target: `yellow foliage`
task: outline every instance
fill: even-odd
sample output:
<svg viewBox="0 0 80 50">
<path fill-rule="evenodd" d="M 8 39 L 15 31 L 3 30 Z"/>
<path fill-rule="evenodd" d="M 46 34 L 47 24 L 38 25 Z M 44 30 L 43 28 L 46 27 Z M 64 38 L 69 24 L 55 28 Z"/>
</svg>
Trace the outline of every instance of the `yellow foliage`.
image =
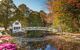
<svg viewBox="0 0 80 50">
<path fill-rule="evenodd" d="M 58 28 L 59 20 L 58 16 L 59 18 L 58 14 L 54 14 L 54 17 L 55 15 L 53 22 L 53 26 L 54 24 L 56 28 L 57 26 Z"/>
<path fill-rule="evenodd" d="M 53 4 L 53 8 L 54 12 L 62 10 L 61 9 L 62 3 L 60 2 L 62 1 L 54 1 Z"/>
<path fill-rule="evenodd" d="M 48 6 L 50 11 L 51 11 L 53 19 L 53 25 L 56 27 L 58 27 L 60 24 L 59 16 L 60 17 L 64 14 L 61 13 L 62 9 L 61 5 L 62 7 L 63 5 L 62 0 L 50 0 L 48 4 L 50 6 Z"/>
</svg>

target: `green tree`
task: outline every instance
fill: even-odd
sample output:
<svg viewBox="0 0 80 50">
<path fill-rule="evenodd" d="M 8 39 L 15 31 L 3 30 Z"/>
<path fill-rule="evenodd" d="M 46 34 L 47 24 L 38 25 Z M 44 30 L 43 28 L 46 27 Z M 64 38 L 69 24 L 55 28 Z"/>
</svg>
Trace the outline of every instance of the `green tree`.
<svg viewBox="0 0 80 50">
<path fill-rule="evenodd" d="M 11 10 L 11 5 L 9 5 L 14 3 L 12 2 L 14 1 L 10 0 L 5 1 L 7 0 L 4 0 L 0 1 L 0 16 L 1 22 L 0 20 L 1 25 L 5 27 L 6 30 L 9 25 L 9 17 Z"/>
<path fill-rule="evenodd" d="M 44 26 L 42 20 L 40 16 L 40 13 L 38 12 L 32 11 L 34 12 L 31 12 L 28 18 L 29 20 L 29 26 L 32 27 L 40 27 Z M 31 37 L 40 37 L 41 36 L 43 32 L 42 31 L 38 31 L 34 30 L 36 31 L 28 31 L 28 36 Z"/>
<path fill-rule="evenodd" d="M 9 21 L 14 22 L 14 21 L 19 20 L 21 22 L 22 26 L 23 27 L 27 27 L 28 25 L 28 21 L 29 13 L 28 15 L 29 11 L 28 6 L 27 8 L 25 4 L 21 4 L 21 6 L 20 4 L 15 12 L 16 13 L 13 17 L 9 19 Z"/>
</svg>

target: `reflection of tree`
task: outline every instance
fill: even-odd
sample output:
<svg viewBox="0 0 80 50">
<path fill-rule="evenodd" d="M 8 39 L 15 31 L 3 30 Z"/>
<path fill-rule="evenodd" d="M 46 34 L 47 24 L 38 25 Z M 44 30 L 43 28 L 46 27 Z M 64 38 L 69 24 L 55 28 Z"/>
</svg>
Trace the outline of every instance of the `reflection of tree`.
<svg viewBox="0 0 80 50">
<path fill-rule="evenodd" d="M 45 41 L 40 41 L 42 42 L 31 42 L 27 44 L 31 47 L 29 48 L 33 48 L 33 50 L 35 49 L 42 48 L 44 50 L 46 45 L 44 42 Z"/>
</svg>

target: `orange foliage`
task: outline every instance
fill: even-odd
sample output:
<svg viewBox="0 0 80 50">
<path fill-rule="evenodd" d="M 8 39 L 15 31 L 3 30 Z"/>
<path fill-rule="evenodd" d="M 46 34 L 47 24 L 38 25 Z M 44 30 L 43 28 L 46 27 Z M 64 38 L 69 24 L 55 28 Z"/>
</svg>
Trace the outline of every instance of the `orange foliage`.
<svg viewBox="0 0 80 50">
<path fill-rule="evenodd" d="M 67 3 L 71 4 L 71 5 L 76 7 L 80 9 L 80 4 L 79 0 L 67 0 Z"/>
<path fill-rule="evenodd" d="M 49 0 L 48 5 L 48 9 L 50 10 L 51 18 L 49 19 L 53 19 L 52 23 L 53 21 L 53 25 L 55 25 L 57 27 L 59 23 L 59 21 L 58 17 L 59 17 L 63 14 L 61 14 L 63 3 L 62 5 L 62 0 Z M 51 22 L 51 21 L 50 20 L 50 22 Z"/>
</svg>

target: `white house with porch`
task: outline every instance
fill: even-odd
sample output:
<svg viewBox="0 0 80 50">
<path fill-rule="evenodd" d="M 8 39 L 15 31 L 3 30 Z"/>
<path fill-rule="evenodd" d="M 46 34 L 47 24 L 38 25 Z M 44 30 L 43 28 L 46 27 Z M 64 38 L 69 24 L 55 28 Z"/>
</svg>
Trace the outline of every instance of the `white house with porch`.
<svg viewBox="0 0 80 50">
<path fill-rule="evenodd" d="M 12 23 L 12 31 L 13 33 L 22 32 L 22 26 L 20 22 L 18 21 L 16 21 Z"/>
</svg>

